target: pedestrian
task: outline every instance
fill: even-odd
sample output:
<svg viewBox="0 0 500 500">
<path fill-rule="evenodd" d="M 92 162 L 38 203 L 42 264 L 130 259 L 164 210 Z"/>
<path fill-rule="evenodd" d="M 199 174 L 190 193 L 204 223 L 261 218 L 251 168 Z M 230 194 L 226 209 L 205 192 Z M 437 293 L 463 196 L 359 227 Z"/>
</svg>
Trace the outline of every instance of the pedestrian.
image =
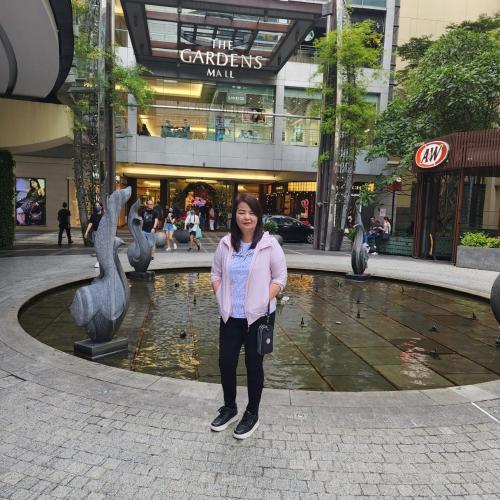
<svg viewBox="0 0 500 500">
<path fill-rule="evenodd" d="M 219 415 L 211 422 L 211 430 L 216 431 L 225 430 L 231 423 L 237 420 L 236 389 L 237 378 L 236 372 L 241 346 L 245 346 L 245 362 L 247 373 L 248 403 L 245 411 L 233 434 L 236 439 L 244 439 L 250 436 L 259 426 L 259 409 L 264 379 L 263 363 L 264 355 L 259 353 L 257 333 L 260 325 L 266 324 L 268 313 L 270 325 L 274 325 L 277 295 L 286 286 L 287 272 L 285 257 L 282 249 L 275 238 L 263 230 L 263 211 L 257 199 L 245 193 L 238 196 L 233 208 L 229 234 L 223 237 L 218 246 L 212 261 L 211 280 L 221 315 L 219 337 L 219 365 L 225 404 L 219 410 Z"/>
<path fill-rule="evenodd" d="M 215 231 L 215 211 L 213 207 L 211 205 L 208 213 L 209 221 L 209 226 L 211 232 Z"/>
<path fill-rule="evenodd" d="M 171 207 L 168 211 L 165 221 L 164 230 L 166 234 L 167 243 L 167 247 L 166 251 L 171 251 L 172 249 L 176 250 L 177 246 L 173 238 L 174 231 L 176 230 L 175 223 L 175 219 L 173 215 L 173 210 Z"/>
<path fill-rule="evenodd" d="M 386 215 L 383 219 L 383 225 L 382 240 L 385 241 L 389 240 L 392 233 L 392 226 L 390 220 Z"/>
<path fill-rule="evenodd" d="M 200 206 L 199 211 L 200 224 L 200 228 L 204 231 L 206 228 L 206 217 L 207 209 L 206 205 L 204 206 Z"/>
<path fill-rule="evenodd" d="M 365 241 L 363 241 L 369 245 L 370 253 L 377 254 L 377 246 L 378 240 L 382 237 L 383 228 L 382 224 L 377 220 L 375 216 L 371 216 L 370 219 L 369 229 L 365 233 Z"/>
<path fill-rule="evenodd" d="M 142 221 L 143 219 L 142 231 L 146 238 L 150 247 L 151 253 L 151 260 L 153 260 L 156 252 L 156 238 L 155 233 L 159 222 L 158 215 L 154 209 L 152 199 L 148 199 L 144 208 L 142 211 Z"/>
<path fill-rule="evenodd" d="M 96 201 L 93 213 L 89 221 L 86 231 L 84 235 L 84 240 L 87 240 L 90 232 L 92 231 L 91 240 L 93 244 L 95 240 L 95 235 L 97 231 L 104 212 L 102 204 Z M 98 260 L 93 267 L 100 268 Z"/>
<path fill-rule="evenodd" d="M 197 238 L 197 234 L 199 227 L 200 221 L 198 216 L 193 209 L 190 209 L 187 216 L 185 220 L 185 229 L 189 230 L 189 236 L 190 238 L 188 247 L 188 251 L 192 251 L 193 244 L 196 244 L 198 251 L 201 249 L 201 245 Z"/>
<path fill-rule="evenodd" d="M 73 243 L 70 231 L 71 227 L 70 220 L 71 214 L 67 207 L 68 206 L 66 202 L 62 202 L 62 208 L 58 212 L 57 216 L 59 225 L 58 246 L 62 246 L 62 235 L 65 230 L 67 237 L 68 241 L 68 245 Z"/>
</svg>

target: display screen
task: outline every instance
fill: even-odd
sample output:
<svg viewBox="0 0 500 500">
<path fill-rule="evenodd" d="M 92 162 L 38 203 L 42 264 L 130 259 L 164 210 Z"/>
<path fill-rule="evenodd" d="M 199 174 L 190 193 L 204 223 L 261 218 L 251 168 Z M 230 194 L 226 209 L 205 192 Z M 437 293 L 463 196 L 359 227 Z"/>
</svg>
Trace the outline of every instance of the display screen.
<svg viewBox="0 0 500 500">
<path fill-rule="evenodd" d="M 28 178 L 20 177 L 16 179 L 16 224 L 21 226 L 38 225 L 46 225 L 46 180 L 42 178 Z"/>
</svg>

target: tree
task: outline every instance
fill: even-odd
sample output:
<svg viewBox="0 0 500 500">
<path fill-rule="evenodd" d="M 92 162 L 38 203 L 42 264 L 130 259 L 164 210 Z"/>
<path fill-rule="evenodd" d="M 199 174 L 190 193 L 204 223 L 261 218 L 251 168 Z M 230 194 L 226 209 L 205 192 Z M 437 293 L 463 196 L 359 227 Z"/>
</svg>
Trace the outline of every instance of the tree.
<svg viewBox="0 0 500 500">
<path fill-rule="evenodd" d="M 381 37 L 373 28 L 373 22 L 368 20 L 361 23 L 345 26 L 339 33 L 332 31 L 317 42 L 319 73 L 324 74 L 332 67 L 336 65 L 340 86 L 341 98 L 336 108 L 329 103 L 337 91 L 336 84 L 325 79 L 317 88 L 326 98 L 321 113 L 321 134 L 338 134 L 336 151 L 322 151 L 319 158 L 319 163 L 333 161 L 336 166 L 336 177 L 331 180 L 334 185 L 330 190 L 327 222 L 327 226 L 318 228 L 320 232 L 326 233 L 325 249 L 338 247 L 342 239 L 332 240 L 332 233 L 343 234 L 350 198 L 356 159 L 361 150 L 367 143 L 367 132 L 376 115 L 376 108 L 365 99 L 367 91 L 364 70 L 368 68 L 378 68 L 381 51 Z"/>
<path fill-rule="evenodd" d="M 112 47 L 104 47 L 99 32 L 109 28 L 100 26 L 101 0 L 72 0 L 74 23 L 80 28 L 75 40 L 75 57 L 76 83 L 70 91 L 73 101 L 70 107 L 73 113 L 74 123 L 74 170 L 75 182 L 82 234 L 85 232 L 95 202 L 101 197 L 103 202 L 114 184 L 114 114 L 125 113 L 128 108 L 128 94 L 133 95 L 138 106 L 147 107 L 153 100 L 154 92 L 143 77 L 148 71 L 139 64 L 129 68 L 123 65 Z M 99 185 L 95 186 L 97 177 Z"/>
<path fill-rule="evenodd" d="M 419 143 L 450 133 L 485 129 L 500 126 L 500 50 L 497 27 L 492 31 L 480 31 L 479 26 L 491 27 L 492 23 L 482 18 L 482 22 L 464 23 L 459 27 L 454 27 L 430 44 L 423 54 L 409 50 L 404 52 L 414 63 L 400 83 L 400 94 L 376 120 L 374 141 L 367 158 L 386 157 L 397 157 L 401 160 L 397 170 L 385 173 L 378 180 L 377 185 L 381 190 L 397 176 L 411 167 L 415 146 Z"/>
</svg>

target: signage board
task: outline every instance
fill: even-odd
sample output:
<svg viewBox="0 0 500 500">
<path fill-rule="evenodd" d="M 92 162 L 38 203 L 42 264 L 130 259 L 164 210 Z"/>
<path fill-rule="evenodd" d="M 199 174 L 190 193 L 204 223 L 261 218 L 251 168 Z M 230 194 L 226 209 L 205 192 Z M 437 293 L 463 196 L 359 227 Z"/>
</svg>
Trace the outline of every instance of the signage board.
<svg viewBox="0 0 500 500">
<path fill-rule="evenodd" d="M 208 51 L 185 49 L 180 52 L 180 58 L 183 63 L 190 64 L 201 64 L 207 66 L 207 77 L 234 79 L 233 68 L 246 68 L 258 70 L 263 67 L 263 57 L 250 55 L 239 54 L 234 52 L 234 42 L 230 40 L 224 40 L 214 39 L 212 42 L 212 51 Z"/>
<path fill-rule="evenodd" d="M 424 169 L 433 168 L 443 163 L 447 159 L 450 149 L 449 144 L 443 141 L 436 140 L 423 144 L 418 150 L 415 156 L 415 162 L 417 166 Z"/>
</svg>

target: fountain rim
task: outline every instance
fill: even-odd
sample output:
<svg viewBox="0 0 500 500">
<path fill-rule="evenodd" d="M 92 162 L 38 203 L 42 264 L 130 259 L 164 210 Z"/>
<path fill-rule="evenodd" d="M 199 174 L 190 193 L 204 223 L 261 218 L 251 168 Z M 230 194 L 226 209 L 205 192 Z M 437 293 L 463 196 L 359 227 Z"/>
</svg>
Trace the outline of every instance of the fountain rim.
<svg viewBox="0 0 500 500">
<path fill-rule="evenodd" d="M 3 334 L 4 330 L 0 328 L 0 339 L 12 350 L 44 365 L 45 369 L 51 368 L 68 372 L 75 375 L 154 393 L 169 392 L 198 395 L 205 390 L 207 394 L 214 394 L 214 388 L 220 388 L 219 384 L 179 379 L 128 371 L 104 365 L 89 365 L 89 361 L 76 357 L 53 348 L 39 341 L 24 330 L 19 323 L 19 316 L 25 308 L 41 297 L 52 292 L 92 280 L 96 275 L 93 269 L 75 276 L 45 280 L 43 284 L 32 285 L 25 296 L 10 307 L 5 317 L 4 328 L 7 324 L 12 333 L 10 343 Z M 473 403 L 500 398 L 500 379 L 495 381 L 437 389 L 345 392 L 337 391 L 314 391 L 279 389 L 264 389 L 265 393 L 271 394 L 272 405 L 301 406 L 388 407 L 428 406 Z M 371 273 L 374 279 L 418 285 L 460 293 L 484 301 L 490 299 L 476 290 L 453 286 L 447 283 L 430 282 L 424 279 L 418 281 L 401 276 L 397 277 Z M 288 263 L 288 270 L 294 272 L 321 272 L 338 275 L 346 272 L 342 269 L 332 269 L 318 262 L 312 266 L 302 261 L 302 265 Z M 194 263 L 171 263 L 170 267 L 155 267 L 154 272 L 207 271 L 210 267 L 208 263 L 192 262 Z"/>
</svg>

